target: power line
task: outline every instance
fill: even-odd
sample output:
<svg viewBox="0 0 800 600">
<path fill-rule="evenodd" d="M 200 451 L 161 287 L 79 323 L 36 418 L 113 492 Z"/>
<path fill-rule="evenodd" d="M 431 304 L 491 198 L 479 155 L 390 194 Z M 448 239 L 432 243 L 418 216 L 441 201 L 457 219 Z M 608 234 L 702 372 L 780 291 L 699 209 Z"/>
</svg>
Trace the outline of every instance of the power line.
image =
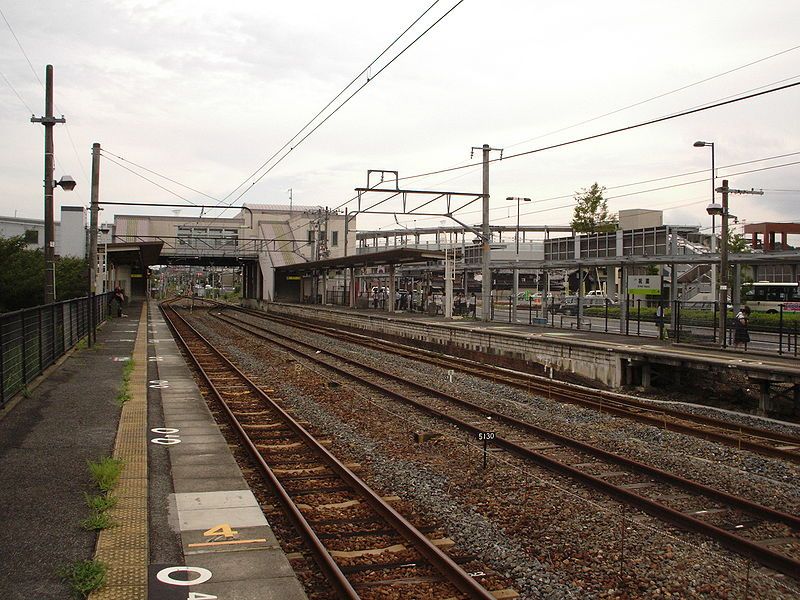
<svg viewBox="0 0 800 600">
<path fill-rule="evenodd" d="M 776 92 L 800 86 L 800 81 L 761 92 L 751 94 L 730 100 L 720 102 L 697 108 L 690 109 L 676 113 L 627 126 L 583 137 L 506 156 L 489 160 L 490 163 L 516 158 L 596 139 L 655 124 L 724 106 Z M 472 163 L 468 165 L 437 170 L 401 178 L 403 180 L 413 179 L 478 166 L 483 163 Z"/>
<path fill-rule="evenodd" d="M 102 147 L 101 151 L 101 155 L 110 155 L 122 161 L 130 164 L 149 173 L 196 193 L 212 200 L 222 201 L 218 198 L 210 195 L 180 182 L 167 176 L 150 169 L 109 151 Z M 130 171 L 136 173 L 130 169 L 127 169 Z M 151 181 L 148 178 L 147 181 Z"/>
<path fill-rule="evenodd" d="M 671 90 L 634 103 L 568 126 L 513 144 L 504 147 L 510 148 L 577 127 L 618 113 L 676 93 L 724 76 L 787 53 L 800 49 L 800 45 L 798 45 L 787 49 L 756 60 L 723 72 Z"/>
<path fill-rule="evenodd" d="M 181 195 L 174 191 L 169 189 L 133 170 L 119 162 L 113 159 L 108 156 L 103 156 L 106 160 L 111 162 L 126 170 L 135 175 L 149 182 L 159 188 L 183 200 L 192 205 L 196 205 L 196 203 Z"/>
<path fill-rule="evenodd" d="M 720 175 L 717 177 L 730 177 L 764 171 L 773 169 L 786 167 L 800 164 L 800 160 L 777 165 Z M 612 199 L 656 191 L 699 183 L 707 183 L 708 179 L 702 179 L 678 184 L 634 192 L 627 194 L 620 195 L 607 198 Z M 573 207 L 576 203 L 537 210 L 530 210 L 520 214 L 532 214 Z"/>
<path fill-rule="evenodd" d="M 605 190 L 611 190 L 624 188 L 639 185 L 694 175 L 702 173 L 707 173 L 710 169 L 699 170 L 655 178 L 610 186 L 606 186 Z M 794 156 L 800 155 L 800 152 L 793 152 L 783 154 L 730 164 L 717 167 L 717 169 L 725 169 Z M 707 182 L 709 179 L 702 179 L 685 182 L 672 186 L 668 186 L 621 195 L 608 197 L 607 199 L 616 198 L 643 193 L 698 183 Z M 570 199 L 574 197 L 574 193 L 567 194 L 540 199 L 535 199 L 535 204 L 559 200 Z M 501 206 L 497 206 L 489 209 L 495 212 L 508 208 Z M 462 215 L 475 214 L 480 214 L 481 210 L 463 212 Z M 734 173 L 726 176 L 731 176 L 743 173 Z M 792 165 L 797 163 L 788 163 L 786 166 Z M 433 219 L 420 219 L 424 221 Z"/>
<path fill-rule="evenodd" d="M 5 22 L 8 28 L 15 40 L 19 48 L 26 60 L 34 76 L 41 86 L 44 87 L 44 85 L 38 75 L 29 58 L 16 34 L 13 29 L 3 12 L 0 8 L 0 14 Z"/>
<path fill-rule="evenodd" d="M 23 105 L 27 109 L 28 113 L 33 114 L 34 111 L 29 106 L 18 92 L 4 73 L 0 72 L 0 75 L 6 83 Z"/>
<path fill-rule="evenodd" d="M 362 76 L 393 46 L 437 4 L 441 0 L 436 0 L 399 35 L 374 59 L 348 83 L 321 109 L 282 146 L 265 161 L 252 173 L 230 193 L 222 199 L 224 200 L 231 196 L 240 188 L 244 185 L 288 146 L 340 97 L 348 89 Z"/>
<path fill-rule="evenodd" d="M 0 8 L 0 15 L 3 19 L 16 42 L 26 61 L 39 85 L 44 89 L 44 85 L 40 78 L 20 41 L 8 20 Z M 69 125 L 65 123 L 65 127 L 67 135 L 78 162 L 80 168 L 83 174 L 84 178 L 88 181 L 89 178 L 85 169 L 84 165 L 70 132 Z M 59 168 L 63 169 L 59 161 Z M 29 109 L 32 114 L 34 112 Z"/>
<path fill-rule="evenodd" d="M 253 182 L 250 187 L 245 190 L 230 203 L 232 204 L 240 198 L 287 157 L 291 151 L 303 142 L 342 108 L 357 94 L 372 81 L 399 58 L 434 27 L 451 13 L 456 8 L 464 2 L 464 0 L 459 0 L 457 3 L 407 45 L 385 65 L 359 87 L 349 96 L 334 110 L 304 136 L 268 169 Z"/>
</svg>

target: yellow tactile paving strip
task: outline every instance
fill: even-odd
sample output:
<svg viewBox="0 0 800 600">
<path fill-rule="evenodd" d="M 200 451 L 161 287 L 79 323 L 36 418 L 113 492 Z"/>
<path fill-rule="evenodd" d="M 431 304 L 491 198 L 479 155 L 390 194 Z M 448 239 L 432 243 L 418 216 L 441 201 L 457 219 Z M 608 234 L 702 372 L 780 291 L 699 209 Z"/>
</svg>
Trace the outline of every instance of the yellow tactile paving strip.
<svg viewBox="0 0 800 600">
<path fill-rule="evenodd" d="M 148 489 L 147 454 L 147 304 L 143 303 L 132 357 L 135 363 L 130 380 L 130 400 L 123 406 L 118 429 L 113 456 L 125 461 L 119 484 L 113 492 L 118 499 L 117 506 L 110 513 L 117 526 L 99 533 L 95 558 L 109 565 L 105 587 L 91 594 L 90 600 L 147 600 L 148 532 L 147 493 Z"/>
</svg>

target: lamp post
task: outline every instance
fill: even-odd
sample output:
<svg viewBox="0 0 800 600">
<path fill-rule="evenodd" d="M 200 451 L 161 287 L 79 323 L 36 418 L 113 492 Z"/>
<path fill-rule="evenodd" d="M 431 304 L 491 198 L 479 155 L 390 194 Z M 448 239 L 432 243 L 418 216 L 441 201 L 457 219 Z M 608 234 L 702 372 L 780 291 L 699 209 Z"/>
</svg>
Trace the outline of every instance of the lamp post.
<svg viewBox="0 0 800 600">
<path fill-rule="evenodd" d="M 517 264 L 519 260 L 519 246 L 520 224 L 520 206 L 521 202 L 531 202 L 531 198 L 525 197 L 507 197 L 506 201 L 517 201 L 517 207 L 516 242 L 515 263 L 515 266 L 513 270 L 513 280 L 511 304 L 512 320 L 515 324 L 517 321 L 517 301 L 519 282 L 519 273 Z"/>
<path fill-rule="evenodd" d="M 53 65 L 46 65 L 45 99 L 45 115 L 39 118 L 32 116 L 30 120 L 34 123 L 41 123 L 45 128 L 44 171 L 44 239 L 45 243 L 44 254 L 45 264 L 44 303 L 49 304 L 55 302 L 55 230 L 53 210 L 53 194 L 55 186 L 61 186 L 64 190 L 71 191 L 76 185 L 75 180 L 69 176 L 64 176 L 58 181 L 54 181 L 54 159 L 53 126 L 58 123 L 65 123 L 64 117 L 56 118 L 53 114 Z"/>
<path fill-rule="evenodd" d="M 712 217 L 712 227 L 711 250 L 712 254 L 716 252 L 715 216 L 722 213 L 717 210 L 711 208 L 720 206 L 715 203 L 715 146 L 714 142 L 697 141 L 692 145 L 695 147 L 710 147 L 711 151 L 712 167 L 711 172 L 712 194 L 711 196 L 712 202 L 707 211 Z M 716 294 L 716 264 L 711 264 L 711 288 L 712 294 Z"/>
</svg>

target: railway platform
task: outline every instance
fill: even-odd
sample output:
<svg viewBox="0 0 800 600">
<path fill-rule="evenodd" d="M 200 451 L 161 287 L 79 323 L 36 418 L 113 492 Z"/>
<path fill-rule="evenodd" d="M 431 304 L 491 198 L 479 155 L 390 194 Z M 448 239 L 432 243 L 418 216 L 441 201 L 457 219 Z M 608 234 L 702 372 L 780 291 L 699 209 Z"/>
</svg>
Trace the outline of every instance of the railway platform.
<svg viewBox="0 0 800 600">
<path fill-rule="evenodd" d="M 766 412 L 791 414 L 800 412 L 800 362 L 794 357 L 731 349 L 725 350 L 642 337 L 587 330 L 553 328 L 543 325 L 518 324 L 459 318 L 448 321 L 442 317 L 403 312 L 388 313 L 381 311 L 329 305 L 324 306 L 283 303 L 264 303 L 257 308 L 362 331 L 382 334 L 390 338 L 414 340 L 425 347 L 443 349 L 470 358 L 482 359 L 488 354 L 512 367 L 528 362 L 579 376 L 612 388 L 632 385 L 645 388 L 664 382 L 679 385 L 698 371 L 714 372 L 723 380 L 731 373 L 743 374 L 759 391 L 760 408 Z"/>
<path fill-rule="evenodd" d="M 0 418 L 0 499 L 4 514 L 0 531 L 0 590 L 6 600 L 70 598 L 70 590 L 59 571 L 93 557 L 107 565 L 105 585 L 90 595 L 93 600 L 118 599 L 165 600 L 188 597 L 208 598 L 301 600 L 307 597 L 240 470 L 155 304 L 133 302 L 125 309 L 129 316 L 111 320 L 98 330 L 96 346 L 74 350 Z M 112 493 L 118 500 L 108 513 L 114 526 L 96 533 L 81 526 L 90 515 L 85 496 L 97 493 L 86 463 L 110 456 L 123 460 L 120 478 Z M 120 405 L 118 396 L 125 373 L 129 375 L 128 400 Z"/>
</svg>

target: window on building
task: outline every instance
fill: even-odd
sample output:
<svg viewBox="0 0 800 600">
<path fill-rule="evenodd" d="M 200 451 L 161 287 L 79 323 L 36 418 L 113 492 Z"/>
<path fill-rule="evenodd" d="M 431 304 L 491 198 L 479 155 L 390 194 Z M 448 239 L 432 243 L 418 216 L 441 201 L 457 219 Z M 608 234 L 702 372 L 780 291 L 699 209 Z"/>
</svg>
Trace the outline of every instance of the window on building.
<svg viewBox="0 0 800 600">
<path fill-rule="evenodd" d="M 24 236 L 24 240 L 26 244 L 39 244 L 39 230 L 26 230 Z"/>
<path fill-rule="evenodd" d="M 338 246 L 338 231 L 332 231 L 331 234 L 331 246 L 336 247 L 334 246 Z"/>
<path fill-rule="evenodd" d="M 310 243 L 314 243 L 314 230 L 312 229 L 311 228 L 308 232 L 308 242 Z"/>
</svg>

